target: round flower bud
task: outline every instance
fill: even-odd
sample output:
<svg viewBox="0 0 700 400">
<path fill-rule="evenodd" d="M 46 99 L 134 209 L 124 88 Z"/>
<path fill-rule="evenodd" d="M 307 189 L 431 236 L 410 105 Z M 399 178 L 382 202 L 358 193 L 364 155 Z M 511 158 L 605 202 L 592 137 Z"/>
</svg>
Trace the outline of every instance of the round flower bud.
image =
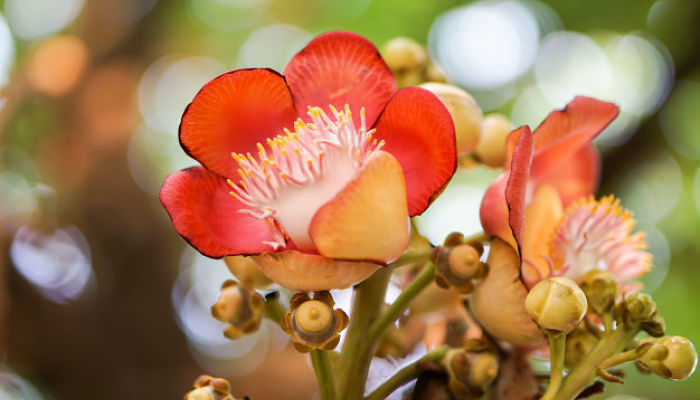
<svg viewBox="0 0 700 400">
<path fill-rule="evenodd" d="M 482 122 L 482 111 L 474 99 L 465 91 L 453 85 L 430 82 L 420 85 L 420 87 L 430 91 L 438 97 L 447 108 L 453 119 L 455 127 L 457 150 L 458 155 L 463 155 L 468 154 L 476 147 L 480 137 Z"/>
<path fill-rule="evenodd" d="M 401 74 L 410 71 L 416 71 L 420 73 L 426 65 L 428 61 L 428 54 L 424 47 L 412 39 L 405 37 L 397 37 L 386 43 L 381 49 L 381 53 L 389 68 L 396 74 Z"/>
<path fill-rule="evenodd" d="M 202 375 L 197 379 L 193 385 L 195 389 L 189 392 L 184 396 L 184 400 L 236 400 L 230 393 L 230 384 L 226 379 L 220 378 L 214 378 L 208 375 Z"/>
<path fill-rule="evenodd" d="M 531 318 L 543 329 L 555 332 L 569 332 L 574 329 L 584 316 L 587 310 L 587 303 L 585 295 L 575 282 L 567 278 L 561 277 L 554 277 L 542 281 L 535 285 L 529 292 L 525 300 L 525 307 Z"/>
<path fill-rule="evenodd" d="M 293 296 L 290 302 L 290 310 L 283 318 L 281 322 L 282 329 L 290 335 L 296 349 L 301 352 L 308 352 L 314 349 L 333 350 L 337 345 L 340 338 L 339 332 L 347 326 L 349 320 L 345 312 L 339 309 L 333 309 L 334 302 L 329 292 L 316 292 L 312 300 L 306 293 L 298 293 Z"/>
<path fill-rule="evenodd" d="M 617 285 L 612 274 L 606 271 L 596 269 L 590 271 L 583 276 L 580 281 L 580 286 L 586 296 L 589 306 L 594 313 L 598 315 L 602 315 L 608 312 L 615 304 L 617 296 Z"/>
<path fill-rule="evenodd" d="M 449 387 L 451 391 L 459 396 L 464 396 L 470 398 L 481 397 L 484 393 L 489 385 L 494 381 L 498 374 L 499 368 L 499 363 L 497 357 L 489 351 L 477 352 L 471 352 L 464 349 L 455 349 L 448 351 L 443 361 L 449 379 Z"/>
<path fill-rule="evenodd" d="M 565 365 L 570 368 L 572 368 L 577 365 L 591 352 L 598 342 L 598 337 L 587 328 L 584 324 L 580 324 L 577 328 L 567 335 L 566 340 Z"/>
<path fill-rule="evenodd" d="M 272 282 L 269 278 L 262 273 L 257 264 L 251 257 L 241 256 L 226 256 L 224 260 L 229 271 L 241 282 L 251 287 L 262 289 L 267 288 Z"/>
<path fill-rule="evenodd" d="M 504 163 L 506 155 L 506 146 L 507 138 L 512 130 L 512 124 L 508 118 L 500 114 L 491 114 L 484 117 L 482 124 L 480 139 L 474 151 L 475 156 L 484 164 L 493 168 L 502 167 Z"/>
<path fill-rule="evenodd" d="M 683 380 L 689 377 L 694 371 L 697 365 L 697 354 L 692 342 L 685 338 L 676 336 L 662 338 L 655 343 L 639 357 L 638 362 L 656 374 L 666 379 L 675 380 Z"/>
<path fill-rule="evenodd" d="M 483 278 L 486 273 L 486 265 L 479 260 L 483 251 L 481 247 L 477 248 L 469 244 L 465 243 L 463 235 L 456 233 L 452 233 L 446 238 L 444 244 L 436 249 L 433 255 L 433 260 L 437 268 L 436 283 L 443 288 L 453 287 L 460 293 L 468 294 L 473 290 L 474 286 L 471 280 Z"/>
<path fill-rule="evenodd" d="M 426 82 L 436 82 L 445 83 L 446 79 L 444 71 L 437 65 L 430 61 L 425 70 L 424 76 Z"/>
<path fill-rule="evenodd" d="M 642 293 L 631 293 L 625 297 L 626 321 L 627 323 L 632 324 L 647 322 L 651 321 L 656 316 L 657 312 L 656 305 L 653 299 L 648 294 Z"/>
<path fill-rule="evenodd" d="M 222 286 L 218 300 L 211 308 L 212 315 L 218 320 L 229 324 L 223 334 L 230 339 L 235 339 L 244 334 L 255 332 L 259 328 L 264 304 L 264 299 L 260 294 L 246 286 L 232 280 L 227 280 Z"/>
</svg>

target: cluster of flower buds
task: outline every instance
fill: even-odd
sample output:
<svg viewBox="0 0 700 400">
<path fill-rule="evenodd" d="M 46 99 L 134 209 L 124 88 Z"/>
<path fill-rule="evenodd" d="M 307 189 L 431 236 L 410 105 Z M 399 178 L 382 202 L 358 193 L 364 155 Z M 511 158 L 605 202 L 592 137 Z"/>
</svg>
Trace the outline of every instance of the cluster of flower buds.
<svg viewBox="0 0 700 400">
<path fill-rule="evenodd" d="M 530 316 L 543 330 L 554 333 L 567 333 L 573 331 L 586 314 L 588 307 L 587 299 L 584 293 L 574 281 L 563 277 L 553 277 L 537 283 L 529 292 L 525 300 L 525 306 Z"/>
<path fill-rule="evenodd" d="M 483 252 L 483 248 L 480 243 L 472 242 L 467 242 L 461 233 L 451 233 L 445 240 L 442 246 L 435 248 L 432 256 L 434 264 L 436 265 L 436 283 L 440 286 L 444 288 L 452 287 L 461 293 L 467 294 L 472 292 L 474 288 L 474 281 L 482 279 L 486 275 L 487 269 L 487 265 L 479 260 Z"/>
<path fill-rule="evenodd" d="M 696 351 L 692 343 L 688 339 L 677 336 L 672 336 L 668 337 L 664 337 L 646 342 L 651 344 L 642 353 L 637 360 L 638 366 L 642 368 L 650 371 L 663 378 L 673 380 L 682 380 L 688 378 L 694 371 L 697 365 L 698 359 Z"/>
<path fill-rule="evenodd" d="M 291 336 L 294 347 L 301 352 L 308 352 L 314 349 L 331 350 L 336 347 L 340 339 L 339 333 L 348 325 L 349 319 L 346 313 L 340 309 L 333 309 L 335 304 L 328 290 L 314 293 L 313 299 L 306 293 L 297 293 L 290 299 L 290 311 L 281 319 L 281 328 Z"/>
<path fill-rule="evenodd" d="M 227 280 L 222 285 L 219 297 L 216 303 L 211 308 L 212 315 L 218 320 L 228 324 L 223 334 L 230 339 L 235 339 L 244 334 L 255 332 L 259 328 L 261 319 L 263 312 L 264 300 L 262 296 L 249 286 L 232 280 Z"/>
<path fill-rule="evenodd" d="M 208 375 L 201 375 L 194 383 L 194 389 L 184 396 L 184 400 L 236 400 L 230 393 L 230 384 L 226 379 L 220 378 L 215 378 Z"/>
<path fill-rule="evenodd" d="M 452 393 L 460 398 L 479 398 L 484 395 L 488 387 L 497 378 L 499 371 L 499 360 L 495 349 L 482 341 L 474 339 L 467 341 L 463 347 L 459 349 L 449 349 L 441 362 L 448 375 L 448 385 Z"/>
<path fill-rule="evenodd" d="M 409 38 L 405 37 L 396 37 L 385 44 L 381 49 L 381 53 L 388 66 L 396 77 L 399 87 L 415 86 L 423 82 L 429 81 L 436 82 L 444 82 L 445 78 L 443 73 L 440 68 L 431 61 L 427 51 L 424 46 Z"/>
</svg>

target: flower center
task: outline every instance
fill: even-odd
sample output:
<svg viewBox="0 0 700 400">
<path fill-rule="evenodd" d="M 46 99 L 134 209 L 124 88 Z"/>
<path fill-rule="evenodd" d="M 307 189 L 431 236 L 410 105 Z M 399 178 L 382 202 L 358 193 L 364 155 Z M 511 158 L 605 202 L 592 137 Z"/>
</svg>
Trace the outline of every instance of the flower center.
<svg viewBox="0 0 700 400">
<path fill-rule="evenodd" d="M 551 245 L 551 255 L 556 269 L 566 277 L 577 280 L 590 270 L 597 269 L 606 270 L 613 274 L 618 282 L 624 282 L 644 275 L 651 267 L 652 255 L 645 251 L 647 245 L 642 232 L 630 235 L 635 223 L 630 213 L 619 206 L 619 200 L 610 195 L 598 201 L 591 198 L 581 200 L 571 206 L 557 227 Z"/>
<path fill-rule="evenodd" d="M 237 184 L 230 180 L 227 181 L 232 188 L 231 195 L 250 208 L 238 210 L 253 217 L 265 220 L 273 234 L 274 241 L 266 242 L 275 250 L 286 247 L 287 238 L 291 238 L 300 250 L 314 250 L 315 246 L 307 230 L 317 210 L 339 193 L 346 185 L 358 175 L 372 153 L 383 146 L 383 142 L 373 138 L 374 129 L 367 131 L 364 107 L 360 112 L 360 127 L 356 129 L 349 106 L 340 111 L 330 106 L 333 117 L 329 117 L 320 107 L 308 107 L 307 113 L 312 121 L 307 123 L 300 119 L 295 122 L 293 132 L 285 128 L 283 134 L 267 140 L 267 148 L 258 142 L 258 158 L 248 154 L 231 154 L 239 166 L 238 173 L 240 178 Z"/>
</svg>

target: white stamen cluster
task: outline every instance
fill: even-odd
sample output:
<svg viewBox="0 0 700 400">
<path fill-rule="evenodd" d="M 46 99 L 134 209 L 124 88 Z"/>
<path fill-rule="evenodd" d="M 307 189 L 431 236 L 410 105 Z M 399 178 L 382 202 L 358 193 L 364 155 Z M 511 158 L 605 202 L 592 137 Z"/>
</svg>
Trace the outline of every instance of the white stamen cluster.
<svg viewBox="0 0 700 400">
<path fill-rule="evenodd" d="M 232 189 L 231 195 L 250 208 L 238 210 L 253 217 L 265 220 L 274 235 L 274 242 L 266 242 L 275 250 L 286 245 L 286 231 L 275 218 L 278 209 L 274 206 L 284 200 L 279 194 L 289 188 L 308 186 L 323 179 L 325 170 L 334 167 L 334 163 L 349 159 L 353 169 L 359 170 L 364 166 L 369 156 L 383 146 L 383 141 L 378 141 L 372 137 L 376 129 L 367 130 L 365 112 L 363 107 L 360 112 L 360 129 L 356 129 L 349 106 L 345 105 L 344 111 L 339 111 L 330 105 L 334 119 L 330 117 L 319 107 L 309 107 L 307 112 L 312 122 L 305 122 L 299 118 L 294 124 L 294 132 L 285 128 L 283 134 L 267 140 L 268 150 L 261 143 L 257 143 L 258 153 L 257 158 L 250 154 L 231 154 L 239 166 L 238 173 L 240 179 L 236 182 L 227 180 Z"/>
<path fill-rule="evenodd" d="M 642 232 L 631 234 L 634 224 L 631 214 L 620 207 L 618 199 L 609 196 L 597 201 L 591 198 L 584 199 L 572 205 L 558 226 L 551 245 L 551 254 L 556 268 L 560 274 L 575 280 L 579 278 L 592 269 L 606 270 L 613 274 L 618 282 L 624 282 L 644 275 L 651 267 L 652 255 L 645 251 L 647 245 Z"/>
</svg>

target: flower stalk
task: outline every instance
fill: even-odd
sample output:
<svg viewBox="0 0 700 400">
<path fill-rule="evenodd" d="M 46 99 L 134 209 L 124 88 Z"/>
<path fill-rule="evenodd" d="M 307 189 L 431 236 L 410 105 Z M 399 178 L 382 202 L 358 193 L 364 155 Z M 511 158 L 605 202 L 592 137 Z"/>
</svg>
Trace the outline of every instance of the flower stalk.
<svg viewBox="0 0 700 400">
<path fill-rule="evenodd" d="M 321 400 L 334 400 L 336 399 L 334 378 L 332 373 L 330 360 L 328 355 L 328 351 L 324 350 L 315 349 L 310 352 L 312 363 L 316 376 L 321 395 Z"/>
<path fill-rule="evenodd" d="M 546 332 L 548 337 L 550 352 L 550 378 L 547 390 L 541 400 L 553 400 L 557 398 L 556 394 L 562 384 L 564 363 L 566 348 L 566 333 L 554 333 Z"/>
<path fill-rule="evenodd" d="M 374 390 L 371 394 L 366 397 L 365 400 L 381 400 L 386 398 L 397 389 L 414 379 L 416 379 L 425 368 L 426 364 L 431 363 L 438 363 L 445 355 L 447 351 L 447 347 L 440 347 L 429 352 L 418 360 L 406 366 L 398 371 L 391 377 Z"/>
</svg>

